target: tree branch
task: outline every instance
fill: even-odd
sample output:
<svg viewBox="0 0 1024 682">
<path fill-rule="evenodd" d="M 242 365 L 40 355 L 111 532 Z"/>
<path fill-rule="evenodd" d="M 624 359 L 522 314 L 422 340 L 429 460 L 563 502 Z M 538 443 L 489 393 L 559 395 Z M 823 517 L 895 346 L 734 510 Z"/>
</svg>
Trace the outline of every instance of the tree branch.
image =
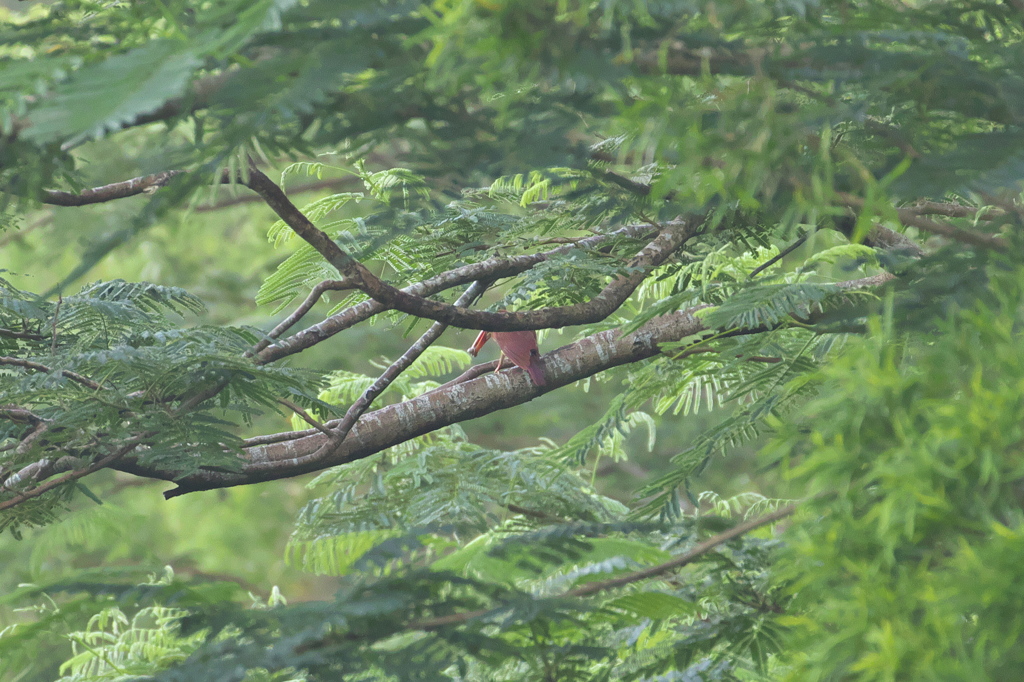
<svg viewBox="0 0 1024 682">
<path fill-rule="evenodd" d="M 650 270 L 663 262 L 696 232 L 696 220 L 692 219 L 667 224 L 659 235 L 627 264 L 631 274 L 617 278 L 591 300 L 584 303 L 532 311 L 510 312 L 494 312 L 470 310 L 413 295 L 384 282 L 339 247 L 327 234 L 320 230 L 294 206 L 282 190 L 255 166 L 251 164 L 247 185 L 263 197 L 266 202 L 293 231 L 315 249 L 344 276 L 351 279 L 360 290 L 390 309 L 464 328 L 492 331 L 508 331 L 552 328 L 597 322 L 603 320 L 621 305 L 644 279 Z"/>
<path fill-rule="evenodd" d="M 663 563 L 606 580 L 587 583 L 564 593 L 559 598 L 585 597 L 660 576 L 679 569 L 695 561 L 720 546 L 761 527 L 775 523 L 793 514 L 796 510 L 796 504 L 789 504 L 762 516 L 738 524 L 699 543 L 689 550 Z M 402 631 L 430 631 L 452 626 L 456 626 L 485 616 L 504 607 L 500 606 L 447 615 L 413 622 L 404 627 Z M 330 639 L 343 635 L 330 635 L 323 640 L 315 642 L 307 642 L 302 645 L 302 651 L 325 645 Z"/>
<path fill-rule="evenodd" d="M 402 356 L 384 371 L 381 375 L 350 407 L 332 433 L 327 443 L 310 456 L 313 462 L 320 456 L 337 448 L 349 433 L 356 422 L 365 412 L 377 397 L 431 345 L 438 339 L 448 326 L 436 321 Z M 486 291 L 488 284 L 478 280 L 456 301 L 455 306 L 469 306 Z"/>
<path fill-rule="evenodd" d="M 545 252 L 514 257 L 493 259 L 460 267 L 407 287 L 401 290 L 413 296 L 427 297 L 444 290 L 482 279 L 494 280 L 519 274 L 552 257 L 568 252 L 573 249 L 591 249 L 618 237 L 639 237 L 652 233 L 649 225 L 630 225 L 606 234 L 585 238 L 574 244 L 559 247 Z M 368 300 L 346 309 L 278 343 L 259 351 L 256 359 L 259 364 L 265 364 L 302 351 L 377 314 L 388 311 L 390 307 L 375 300 Z"/>
<path fill-rule="evenodd" d="M 354 425 L 344 442 L 312 463 L 306 457 L 323 446 L 327 438 L 315 431 L 293 432 L 288 440 L 247 448 L 244 456 L 248 461 L 241 473 L 202 472 L 177 480 L 179 487 L 164 494 L 168 498 L 194 491 L 239 485 L 294 476 L 371 456 L 382 450 L 443 427 L 527 402 L 543 394 L 610 368 L 658 355 L 660 344 L 704 331 L 705 327 L 689 310 L 657 318 L 626 338 L 617 330 L 604 331 L 561 348 L 544 356 L 548 384 L 542 387 L 535 386 L 523 370 L 515 367 L 436 390 L 407 401 L 364 414 Z M 139 467 L 133 463 L 125 462 L 118 466 L 129 473 L 170 480 L 178 478 L 174 471 L 162 472 Z M 328 428 L 335 428 L 339 422 L 327 422 Z"/>
<path fill-rule="evenodd" d="M 55 371 L 49 367 L 32 361 L 6 356 L 0 356 L 0 365 L 4 365 L 19 366 L 24 368 L 47 373 L 52 373 Z M 94 381 L 75 372 L 68 370 L 58 370 L 62 375 L 84 386 L 93 390 L 99 390 L 103 387 Z"/>
<path fill-rule="evenodd" d="M 898 216 L 904 224 L 913 226 L 933 234 L 943 236 L 956 241 L 988 249 L 995 249 L 1002 250 L 1008 248 L 1006 240 L 999 236 L 985 234 L 963 229 L 923 217 L 913 208 L 895 208 Z M 835 195 L 847 206 L 862 211 L 866 202 L 859 197 L 845 192 L 839 192 Z"/>
<path fill-rule="evenodd" d="M 78 194 L 56 190 L 43 190 L 42 203 L 59 206 L 74 207 L 106 202 L 118 199 L 134 196 L 145 192 L 154 190 L 167 184 L 171 178 L 184 172 L 179 170 L 171 170 L 85 190 Z"/>
<path fill-rule="evenodd" d="M 196 491 L 243 485 L 296 476 L 368 457 L 385 449 L 447 426 L 528 402 L 541 395 L 611 368 L 641 361 L 659 354 L 661 344 L 712 331 L 694 313 L 708 306 L 703 305 L 655 318 L 626 337 L 617 329 L 606 330 L 560 348 L 543 356 L 548 382 L 542 387 L 534 385 L 523 370 L 514 367 L 465 381 L 453 382 L 415 398 L 362 415 L 342 443 L 312 460 L 308 456 L 324 447 L 327 437 L 315 430 L 274 434 L 248 440 L 243 457 L 247 462 L 240 473 L 202 471 L 182 478 L 178 472 L 141 466 L 131 461 L 122 462 L 116 468 L 136 475 L 175 481 L 179 487 L 164 493 L 169 498 Z M 895 279 L 889 272 L 836 284 L 843 289 L 873 287 Z M 761 333 L 769 329 L 759 327 L 728 332 L 732 336 Z M 338 428 L 340 419 L 324 424 L 329 428 Z"/>
<path fill-rule="evenodd" d="M 14 507 L 28 500 L 39 496 L 68 482 L 76 480 L 109 466 L 135 449 L 143 438 L 154 435 L 150 433 L 136 437 L 109 455 L 97 460 L 85 468 L 70 471 L 64 475 L 30 489 L 19 492 L 9 499 L 0 502 L 0 511 Z"/>
<path fill-rule="evenodd" d="M 346 291 L 356 287 L 348 280 L 325 280 L 314 286 L 310 293 L 300 306 L 284 320 L 267 333 L 266 337 L 256 344 L 250 352 L 250 356 L 257 354 L 272 344 L 274 339 L 278 338 L 309 312 L 326 291 Z"/>
</svg>

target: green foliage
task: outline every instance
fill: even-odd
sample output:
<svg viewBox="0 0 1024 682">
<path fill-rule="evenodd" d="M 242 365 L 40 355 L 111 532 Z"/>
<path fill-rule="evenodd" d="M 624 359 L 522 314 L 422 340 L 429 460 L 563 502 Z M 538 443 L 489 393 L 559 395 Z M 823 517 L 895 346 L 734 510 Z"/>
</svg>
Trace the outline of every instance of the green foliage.
<svg viewBox="0 0 1024 682">
<path fill-rule="evenodd" d="M 36 363 L 7 376 L 0 389 L 0 401 L 32 412 L 40 422 L 28 428 L 20 421 L 4 421 L 0 436 L 21 446 L 7 448 L 0 456 L 6 479 L 24 466 L 46 457 L 72 456 L 86 462 L 112 455 L 117 448 L 137 446 L 140 461 L 170 466 L 184 473 L 208 466 L 237 470 L 239 438 L 220 415 L 232 413 L 249 420 L 254 408 L 272 407 L 283 390 L 301 399 L 316 387 L 316 377 L 284 368 L 255 368 L 243 355 L 259 338 L 248 329 L 200 326 L 185 330 L 175 328 L 167 313 L 199 313 L 203 308 L 199 300 L 180 289 L 115 281 L 87 286 L 80 292 L 54 303 L 38 301 L 8 285 L 0 316 L 23 336 L 8 342 L 26 363 Z M 79 488 L 71 481 L 3 516 L 0 526 L 16 532 L 22 527 L 53 522 L 55 505 L 62 508 Z M 45 445 L 25 436 L 43 427 L 49 437 Z M 95 448 L 98 432 L 109 438 L 107 448 Z M 214 386 L 224 386 L 222 391 L 201 397 Z M 198 394 L 198 405 L 187 407 Z M 24 488 L 29 479 L 12 489 Z"/>
<path fill-rule="evenodd" d="M 992 290 L 994 300 L 957 311 L 939 324 L 939 333 L 929 343 L 900 338 L 889 326 L 849 348 L 841 359 L 822 370 L 823 396 L 804 409 L 802 418 L 785 425 L 768 453 L 787 464 L 794 489 L 812 497 L 788 535 L 790 546 L 779 562 L 779 579 L 788 583 L 797 610 L 790 619 L 796 650 L 792 679 L 830 679 L 852 675 L 865 680 L 942 678 L 1003 679 L 1021 668 L 1020 644 L 1024 629 L 1020 616 L 1022 594 L 1009 578 L 1021 547 L 1021 387 L 1024 376 L 1019 340 L 1024 280 L 1018 267 L 998 273 Z"/>
<path fill-rule="evenodd" d="M 903 3 L 774 0 L 753 2 L 295 0 L 119 2 L 66 0 L 0 12 L 0 267 L 0 529 L 31 538 L 0 576 L 4 586 L 32 580 L 0 601 L 0 674 L 21 680 L 506 680 L 1010 679 L 1021 667 L 1021 363 L 1020 195 L 1024 180 L 1024 57 L 1019 3 L 994 0 Z M 612 329 L 628 335 L 687 309 L 703 331 L 661 346 L 660 355 L 559 392 L 561 401 L 480 425 L 454 425 L 321 473 L 304 494 L 298 484 L 288 502 L 301 512 L 284 553 L 290 567 L 338 587 L 336 599 L 305 593 L 289 604 L 269 586 L 262 510 L 288 511 L 246 489 L 175 511 L 176 524 L 145 526 L 157 512 L 128 512 L 108 501 L 129 478 L 76 477 L 104 464 L 169 480 L 239 471 L 244 437 L 286 428 L 283 405 L 297 404 L 326 420 L 359 399 L 421 321 L 390 310 L 370 320 L 386 333 L 348 330 L 340 346 L 308 328 L 324 344 L 287 363 L 252 361 L 276 315 L 339 272 L 281 221 L 239 206 L 251 164 L 276 171 L 307 218 L 381 279 L 400 288 L 493 259 L 548 253 L 530 268 L 492 281 L 481 308 L 529 310 L 584 304 L 641 272 L 632 259 L 671 220 L 697 227 L 684 244 L 653 267 L 627 301 L 604 320 L 565 332 L 567 342 Z M 132 549 L 126 526 L 157 545 L 172 525 L 193 544 L 172 554 L 219 575 L 241 575 L 267 598 L 244 600 L 231 585 L 144 577 L 164 553 Z M 471 362 L 466 352 L 435 344 L 374 401 L 374 409 L 424 395 Z M 750 532 L 673 569 L 644 574 L 741 519 L 778 509 L 782 496 L 798 500 L 799 513 L 784 535 Z M 91 188 L 173 169 L 174 178 L 140 196 L 75 208 L 40 208 Z M 568 413 L 602 415 L 549 441 L 532 426 Z M 317 305 L 327 316 L 367 298 L 355 291 Z M 765 445 L 761 470 L 722 457 Z M 885 289 L 851 287 L 853 281 L 888 272 L 896 277 Z M 600 477 L 610 467 L 641 479 L 611 488 Z M 737 491 L 699 492 L 713 473 Z M 103 280 L 67 294 L 88 272 Z M 432 294 L 450 303 L 458 288 Z M 237 195 L 216 199 L 222 183 Z"/>
</svg>

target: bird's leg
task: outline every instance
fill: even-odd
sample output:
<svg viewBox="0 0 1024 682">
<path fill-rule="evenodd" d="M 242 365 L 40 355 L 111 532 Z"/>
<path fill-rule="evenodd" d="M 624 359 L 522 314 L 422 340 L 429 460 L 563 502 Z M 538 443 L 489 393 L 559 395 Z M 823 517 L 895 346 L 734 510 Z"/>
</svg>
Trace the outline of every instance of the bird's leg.
<svg viewBox="0 0 1024 682">
<path fill-rule="evenodd" d="M 493 371 L 497 372 L 501 370 L 503 366 L 503 363 L 506 357 L 504 353 L 503 352 L 499 354 L 499 359 L 498 364 L 495 370 Z"/>
</svg>

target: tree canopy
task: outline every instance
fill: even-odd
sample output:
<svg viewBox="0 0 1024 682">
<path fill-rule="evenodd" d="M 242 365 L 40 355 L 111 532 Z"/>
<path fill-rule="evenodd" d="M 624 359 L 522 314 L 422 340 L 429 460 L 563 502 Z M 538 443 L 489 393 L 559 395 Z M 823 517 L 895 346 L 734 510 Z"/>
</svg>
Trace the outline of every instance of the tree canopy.
<svg viewBox="0 0 1024 682">
<path fill-rule="evenodd" d="M 1024 222 L 1024 4 L 1018 2 L 849 0 L 744 2 L 299 0 L 61 1 L 4 9 L 0 31 L 0 529 L 17 565 L 0 572 L 0 675 L 19 680 L 785 680 L 1008 679 L 1024 668 L 1024 591 L 1021 587 L 1024 395 L 1022 226 Z M 147 481 L 160 482 L 181 536 L 196 535 L 192 574 L 160 566 L 160 534 L 143 517 L 171 515 L 154 504 L 134 516 L 116 506 L 129 486 L 139 499 L 163 498 Z M 506 362 L 478 362 L 462 349 L 477 332 L 539 332 L 543 384 Z M 292 599 L 269 582 L 269 554 L 281 551 L 292 570 L 330 578 L 336 596 Z M 625 467 L 641 448 L 640 431 L 669 449 L 627 485 L 600 482 L 601 462 Z M 707 472 L 745 448 L 742 494 L 702 489 Z M 258 535 L 262 517 L 295 521 L 283 549 Z M 470 422 L 489 415 L 514 437 L 492 439 Z M 312 474 L 307 491 L 284 498 L 285 479 Z M 529 433 L 541 421 L 571 423 L 570 434 Z"/>
</svg>

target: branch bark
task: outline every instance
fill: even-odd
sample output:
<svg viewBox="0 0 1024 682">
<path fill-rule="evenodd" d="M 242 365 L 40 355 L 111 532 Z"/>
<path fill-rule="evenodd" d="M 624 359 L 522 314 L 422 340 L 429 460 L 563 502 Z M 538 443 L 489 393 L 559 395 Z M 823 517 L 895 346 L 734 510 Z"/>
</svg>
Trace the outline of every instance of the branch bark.
<svg viewBox="0 0 1024 682">
<path fill-rule="evenodd" d="M 911 208 L 896 208 L 897 215 L 904 224 L 914 226 L 927 232 L 945 237 L 960 242 L 983 248 L 1002 250 L 1008 248 L 1008 243 L 1000 236 L 981 233 L 963 229 L 947 223 L 943 223 L 921 216 L 922 211 Z M 859 197 L 845 192 L 840 192 L 836 195 L 844 205 L 861 211 L 865 205 L 865 201 Z"/>
<path fill-rule="evenodd" d="M 517 275 L 552 257 L 568 252 L 573 249 L 592 249 L 620 237 L 639 237 L 653 233 L 650 225 L 630 225 L 606 234 L 585 238 L 575 243 L 553 249 L 545 252 L 506 258 L 498 258 L 466 265 L 404 288 L 400 290 L 416 297 L 427 297 L 448 289 L 482 279 L 494 280 Z M 256 359 L 259 364 L 265 364 L 302 351 L 377 314 L 388 311 L 390 307 L 376 300 L 368 300 L 346 309 L 282 341 L 259 350 Z"/>
<path fill-rule="evenodd" d="M 636 255 L 627 265 L 628 274 L 617 278 L 591 300 L 584 303 L 532 311 L 508 312 L 493 312 L 472 310 L 424 298 L 397 288 L 381 280 L 337 245 L 327 234 L 317 228 L 288 198 L 282 189 L 251 163 L 246 184 L 263 197 L 266 202 L 293 231 L 310 245 L 345 277 L 351 279 L 357 288 L 389 309 L 463 328 L 491 331 L 533 330 L 599 322 L 616 310 L 633 292 L 652 269 L 666 260 L 697 231 L 697 219 L 691 219 L 666 224 L 658 236 Z"/>
<path fill-rule="evenodd" d="M 78 194 L 57 190 L 44 190 L 41 200 L 45 204 L 68 207 L 74 207 L 106 202 L 137 195 L 145 192 L 154 190 L 167 184 L 171 178 L 184 172 L 179 170 L 171 170 L 85 190 Z"/>
</svg>

